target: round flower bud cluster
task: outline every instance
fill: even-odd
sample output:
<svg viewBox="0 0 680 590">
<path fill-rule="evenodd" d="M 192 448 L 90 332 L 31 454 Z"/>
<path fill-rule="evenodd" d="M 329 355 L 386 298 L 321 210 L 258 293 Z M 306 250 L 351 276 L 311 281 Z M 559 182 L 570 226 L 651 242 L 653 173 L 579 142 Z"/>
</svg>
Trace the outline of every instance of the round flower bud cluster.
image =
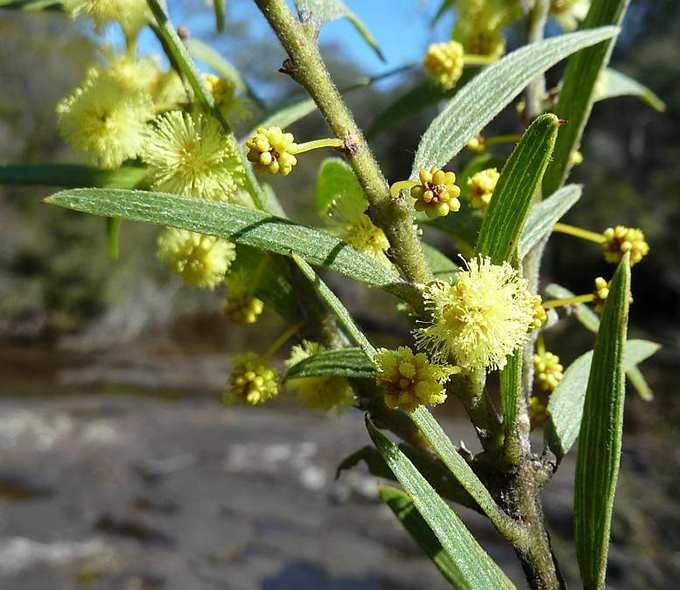
<svg viewBox="0 0 680 590">
<path fill-rule="evenodd" d="M 595 280 L 595 289 L 593 292 L 594 300 L 593 298 L 594 307 L 595 311 L 599 313 L 603 312 L 604 305 L 610 290 L 611 286 L 611 281 L 607 281 L 602 277 L 597 277 Z"/>
<path fill-rule="evenodd" d="M 479 208 L 486 211 L 490 203 L 492 196 L 500 175 L 496 168 L 489 168 L 476 173 L 467 180 L 467 197 L 471 205 L 475 208 Z"/>
<path fill-rule="evenodd" d="M 564 373 L 564 367 L 560 364 L 560 360 L 558 356 L 550 352 L 546 351 L 534 354 L 534 358 L 535 380 L 538 386 L 542 391 L 551 392 L 555 390 Z"/>
<path fill-rule="evenodd" d="M 532 430 L 539 428 L 544 424 L 547 418 L 547 406 L 536 396 L 532 396 L 529 401 L 529 413 L 531 429 Z"/>
<path fill-rule="evenodd" d="M 237 324 L 243 325 L 255 323 L 262 312 L 264 308 L 264 303 L 259 299 L 249 294 L 237 291 L 230 291 L 227 296 L 224 311 L 228 318 L 233 322 Z"/>
<path fill-rule="evenodd" d="M 275 369 L 265 366 L 254 352 L 233 357 L 233 369 L 228 382 L 230 389 L 222 396 L 225 404 L 244 403 L 256 405 L 278 395 L 279 391 L 279 382 L 278 375 Z"/>
<path fill-rule="evenodd" d="M 542 304 L 542 297 L 539 295 L 533 295 L 529 294 L 528 296 L 534 311 L 533 318 L 531 322 L 529 327 L 529 331 L 540 328 L 547 320 L 547 313 L 545 309 Z"/>
<path fill-rule="evenodd" d="M 354 402 L 354 392 L 346 378 L 334 376 L 314 376 L 287 379 L 286 383 L 288 387 L 296 391 L 298 399 L 311 409 L 327 412 L 335 408 L 339 413 L 346 408 L 352 406 Z M 291 356 L 286 362 L 287 367 L 291 367 L 311 356 L 324 351 L 325 347 L 315 342 L 303 341 L 302 345 L 297 345 L 292 348 Z"/>
<path fill-rule="evenodd" d="M 429 170 L 421 170 L 419 176 L 420 184 L 413 186 L 410 191 L 411 196 L 416 199 L 415 206 L 416 211 L 424 211 L 429 218 L 447 215 L 450 211 L 457 212 L 460 208 L 460 202 L 458 198 L 461 189 L 455 184 L 456 176 L 453 172 L 446 172 L 434 167 Z"/>
<path fill-rule="evenodd" d="M 246 145 L 249 149 L 247 156 L 248 160 L 254 163 L 256 169 L 274 174 L 278 173 L 285 177 L 289 174 L 297 163 L 296 152 L 298 147 L 294 140 L 293 133 L 283 133 L 280 127 L 273 126 L 268 128 L 258 128 L 256 135 L 247 140 Z"/>
<path fill-rule="evenodd" d="M 377 378 L 377 384 L 385 389 L 385 400 L 387 405 L 392 408 L 401 407 L 407 412 L 411 412 L 421 405 L 434 405 L 443 403 L 446 399 L 446 393 L 443 384 L 451 374 L 458 372 L 458 368 L 441 366 L 431 363 L 424 353 L 414 354 L 409 347 L 400 347 L 396 350 L 379 349 L 375 359 L 379 366 L 379 372 Z"/>
<path fill-rule="evenodd" d="M 456 84 L 462 75 L 464 63 L 464 53 L 463 46 L 459 43 L 455 41 L 451 41 L 444 43 L 439 43 L 431 44 L 423 60 L 424 69 L 427 74 L 433 77 L 436 83 L 443 88 L 447 90 L 452 89 Z"/>
<path fill-rule="evenodd" d="M 158 237 L 158 257 L 163 261 L 168 262 L 181 277 L 186 284 L 212 290 L 224 280 L 225 276 L 236 256 L 235 245 L 230 241 L 212 236 L 208 236 L 181 229 L 167 228 Z"/>
<path fill-rule="evenodd" d="M 626 252 L 630 252 L 630 263 L 631 267 L 641 261 L 644 256 L 649 253 L 649 246 L 642 231 L 636 228 L 628 228 L 624 226 L 618 226 L 606 229 L 604 233 L 605 240 L 602 245 L 604 252 L 605 259 L 611 263 L 616 263 L 620 262 Z"/>
</svg>

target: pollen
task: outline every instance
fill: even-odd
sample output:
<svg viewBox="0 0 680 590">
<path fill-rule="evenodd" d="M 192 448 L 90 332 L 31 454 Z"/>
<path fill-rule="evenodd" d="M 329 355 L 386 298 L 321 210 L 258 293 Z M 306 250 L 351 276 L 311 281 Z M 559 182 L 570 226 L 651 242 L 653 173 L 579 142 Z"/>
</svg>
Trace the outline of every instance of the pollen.
<svg viewBox="0 0 680 590">
<path fill-rule="evenodd" d="M 223 402 L 228 405 L 232 405 L 236 403 L 245 403 L 251 405 L 256 405 L 264 402 L 278 395 L 279 391 L 279 379 L 276 370 L 266 366 L 254 352 L 251 352 L 233 357 L 233 369 L 228 381 L 229 390 L 223 394 Z"/>
<path fill-rule="evenodd" d="M 630 252 L 630 263 L 631 267 L 641 261 L 643 257 L 649 253 L 649 246 L 642 231 L 636 228 L 628 228 L 624 226 L 616 226 L 605 230 L 604 234 L 605 240 L 602 245 L 606 261 L 612 263 L 619 263 L 626 252 Z"/>
<path fill-rule="evenodd" d="M 387 405 L 392 408 L 400 407 L 406 411 L 411 412 L 421 405 L 435 405 L 443 403 L 447 396 L 443 385 L 451 375 L 460 371 L 459 367 L 442 366 L 432 363 L 424 353 L 415 354 L 409 347 L 400 347 L 396 350 L 379 349 L 376 356 L 376 361 L 379 367 L 379 372 L 377 378 L 377 384 L 385 389 L 385 400 Z"/>
<path fill-rule="evenodd" d="M 428 326 L 416 329 L 414 334 L 419 345 L 430 350 L 436 361 L 445 361 L 452 355 L 457 365 L 470 371 L 502 369 L 506 364 L 509 355 L 528 340 L 528 329 L 534 321 L 534 303 L 527 289 L 527 282 L 510 264 L 494 265 L 489 258 L 477 258 L 467 262 L 467 269 L 459 271 L 456 283 L 436 281 L 427 286 L 424 293 L 426 306 L 432 316 Z"/>
<path fill-rule="evenodd" d="M 500 175 L 496 168 L 489 168 L 478 172 L 472 176 L 467 181 L 467 197 L 471 205 L 476 208 L 486 211 L 490 203 L 494 191 Z"/>
<path fill-rule="evenodd" d="M 158 256 L 162 261 L 167 262 L 186 284 L 200 288 L 212 290 L 224 280 L 225 276 L 236 256 L 236 252 L 234 244 L 228 240 L 196 233 L 181 229 L 167 228 L 158 237 Z"/>
<path fill-rule="evenodd" d="M 414 207 L 418 211 L 423 211 L 430 218 L 445 216 L 451 211 L 456 212 L 460 209 L 460 202 L 458 198 L 461 189 L 455 184 L 456 176 L 453 172 L 446 172 L 434 167 L 429 170 L 421 170 L 419 176 L 420 183 L 412 187 L 410 191 L 411 197 L 416 199 Z"/>
<path fill-rule="evenodd" d="M 424 71 L 433 78 L 438 85 L 447 90 L 452 89 L 456 84 L 462 75 L 464 64 L 464 53 L 463 46 L 456 41 L 451 41 L 444 43 L 439 43 L 431 44 L 423 60 Z"/>
<path fill-rule="evenodd" d="M 246 145 L 249 149 L 247 156 L 248 160 L 254 163 L 256 169 L 260 171 L 266 171 L 271 174 L 280 174 L 285 177 L 289 174 L 297 163 L 297 159 L 294 154 L 297 150 L 297 146 L 291 133 L 283 133 L 280 127 L 275 126 L 267 128 L 258 127 L 256 135 L 247 140 Z"/>
</svg>

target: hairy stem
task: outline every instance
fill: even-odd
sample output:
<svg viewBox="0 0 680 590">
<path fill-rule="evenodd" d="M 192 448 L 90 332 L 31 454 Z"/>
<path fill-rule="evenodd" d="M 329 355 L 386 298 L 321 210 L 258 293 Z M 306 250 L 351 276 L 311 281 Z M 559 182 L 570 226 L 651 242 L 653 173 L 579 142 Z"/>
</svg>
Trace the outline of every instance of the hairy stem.
<svg viewBox="0 0 680 590">
<path fill-rule="evenodd" d="M 425 284 L 433 279 L 415 232 L 410 204 L 402 197 L 395 199 L 391 198 L 388 184 L 363 135 L 343 101 L 322 60 L 313 35 L 308 33 L 284 0 L 254 0 L 289 54 L 290 60 L 284 70 L 306 89 L 315 102 L 334 134 L 343 141 L 345 154 L 369 200 L 369 214 L 375 224 L 384 231 L 390 243 L 390 256 L 408 281 Z"/>
</svg>

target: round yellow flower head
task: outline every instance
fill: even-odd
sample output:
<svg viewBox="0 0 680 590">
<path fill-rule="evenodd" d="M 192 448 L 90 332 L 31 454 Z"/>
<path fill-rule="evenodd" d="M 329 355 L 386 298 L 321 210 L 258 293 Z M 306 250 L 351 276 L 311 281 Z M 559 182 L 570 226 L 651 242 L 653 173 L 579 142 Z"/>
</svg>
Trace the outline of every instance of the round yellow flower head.
<svg viewBox="0 0 680 590">
<path fill-rule="evenodd" d="M 531 429 L 532 430 L 539 428 L 544 424 L 547 419 L 547 407 L 537 396 L 532 396 L 529 401 L 529 413 Z"/>
<path fill-rule="evenodd" d="M 596 312 L 601 313 L 604 307 L 605 302 L 609 293 L 611 286 L 611 281 L 607 281 L 602 277 L 597 277 L 595 280 L 595 290 L 593 291 L 594 301 L 593 299 L 594 307 Z"/>
<path fill-rule="evenodd" d="M 533 317 L 529 327 L 529 331 L 540 328 L 547 320 L 547 313 L 542 304 L 542 297 L 539 295 L 533 295 L 527 292 L 530 301 L 533 309 Z"/>
<path fill-rule="evenodd" d="M 74 18 L 81 15 L 90 17 L 94 20 L 97 31 L 101 31 L 105 26 L 112 22 L 118 22 L 127 36 L 132 37 L 146 24 L 153 19 L 145 0 L 63 0 L 64 9 Z"/>
<path fill-rule="evenodd" d="M 542 391 L 551 392 L 555 390 L 564 373 L 564 367 L 560 364 L 560 360 L 558 356 L 550 352 L 546 351 L 534 354 L 534 360 L 535 380 L 538 386 Z"/>
<path fill-rule="evenodd" d="M 429 170 L 421 170 L 419 174 L 420 184 L 413 186 L 410 191 L 411 196 L 416 199 L 415 206 L 416 211 L 424 211 L 429 218 L 447 215 L 450 211 L 457 212 L 460 208 L 460 202 L 458 198 L 461 189 L 455 184 L 456 176 L 453 172 L 446 172 L 434 167 Z"/>
<path fill-rule="evenodd" d="M 286 382 L 287 386 L 296 391 L 298 399 L 311 409 L 327 412 L 335 408 L 339 413 L 346 408 L 354 405 L 354 392 L 347 379 L 335 376 L 315 376 L 311 377 L 290 378 Z M 292 348 L 291 357 L 286 361 L 286 365 L 290 367 L 309 357 L 325 350 L 323 346 L 315 342 L 303 341 L 302 345 L 297 345 Z"/>
<path fill-rule="evenodd" d="M 249 149 L 247 156 L 248 160 L 254 163 L 256 169 L 274 174 L 278 173 L 285 177 L 289 174 L 297 163 L 297 159 L 294 154 L 297 150 L 297 145 L 294 141 L 294 136 L 290 133 L 283 133 L 280 127 L 273 126 L 268 128 L 258 128 L 256 135 L 247 140 L 246 145 Z"/>
<path fill-rule="evenodd" d="M 158 236 L 158 257 L 171 265 L 174 270 L 178 273 L 186 284 L 201 288 L 213 290 L 223 280 L 236 255 L 235 247 L 233 243 L 220 238 L 200 234 L 181 229 L 167 228 Z"/>
<path fill-rule="evenodd" d="M 246 119 L 250 114 L 248 110 L 244 107 L 243 102 L 240 97 L 236 94 L 237 88 L 235 83 L 229 80 L 217 76 L 213 74 L 205 74 L 204 79 L 214 99 L 216 105 L 225 116 L 231 116 L 232 119 L 239 121 Z"/>
<path fill-rule="evenodd" d="M 452 89 L 456 84 L 462 75 L 464 63 L 464 53 L 463 46 L 456 41 L 450 41 L 445 43 L 436 43 L 429 46 L 427 53 L 423 59 L 423 64 L 425 72 L 432 77 L 438 85 L 447 90 Z"/>
<path fill-rule="evenodd" d="M 502 35 L 502 28 L 517 18 L 516 12 L 518 3 L 510 2 L 503 0 L 459 0 L 456 5 L 458 16 L 454 32 L 455 36 L 460 40 L 467 54 L 500 58 L 505 51 L 505 41 Z"/>
<path fill-rule="evenodd" d="M 247 293 L 236 290 L 234 291 L 230 290 L 227 296 L 224 311 L 228 318 L 233 322 L 237 324 L 243 325 L 255 323 L 262 312 L 264 308 L 264 303 L 259 299 Z"/>
<path fill-rule="evenodd" d="M 434 405 L 443 403 L 447 396 L 443 385 L 451 375 L 460 371 L 457 367 L 446 367 L 431 363 L 423 352 L 415 354 L 407 347 L 400 347 L 396 350 L 379 349 L 376 356 L 376 361 L 379 366 L 379 372 L 377 378 L 377 384 L 385 389 L 385 400 L 387 405 L 392 408 L 401 407 L 407 412 L 411 412 L 421 405 Z"/>
<path fill-rule="evenodd" d="M 153 188 L 163 191 L 189 196 L 225 201 L 233 197 L 242 186 L 245 172 L 238 156 L 237 148 L 231 136 L 227 135 L 218 121 L 213 118 L 197 113 L 189 114 L 178 111 L 172 111 L 158 117 L 153 128 L 148 134 L 143 156 L 148 165 L 148 174 Z"/>
<path fill-rule="evenodd" d="M 147 121 L 153 117 L 153 103 L 149 94 L 130 91 L 120 85 L 114 77 L 91 70 L 84 85 L 74 90 L 71 94 L 60 101 L 57 106 L 58 126 L 63 137 L 77 149 L 86 155 L 90 164 L 106 168 L 116 168 L 128 159 L 135 158 L 142 154 Z"/>
<path fill-rule="evenodd" d="M 230 405 L 237 403 L 246 403 L 252 405 L 263 403 L 279 394 L 279 378 L 275 369 L 265 366 L 253 351 L 243 355 L 233 357 L 233 368 L 228 383 L 230 389 L 223 394 L 223 403 Z"/>
<path fill-rule="evenodd" d="M 386 266 L 392 266 L 386 254 L 390 246 L 389 242 L 382 229 L 376 227 L 365 212 L 369 204 L 365 197 L 360 197 L 353 193 L 347 192 L 337 197 L 328 207 L 326 220 L 329 225 L 329 232 L 349 243 L 359 250 L 366 253 Z"/>
<path fill-rule="evenodd" d="M 617 226 L 614 228 L 607 228 L 604 233 L 605 240 L 602 245 L 606 262 L 615 263 L 620 262 L 626 252 L 630 252 L 630 263 L 631 267 L 641 261 L 644 256 L 649 253 L 649 246 L 645 239 L 643 232 L 639 229 L 635 228 L 629 228 L 622 226 Z"/>
<path fill-rule="evenodd" d="M 490 203 L 495 188 L 500 175 L 496 168 L 489 168 L 476 173 L 467 180 L 467 197 L 471 205 L 475 208 L 480 208 L 486 211 Z"/>
<path fill-rule="evenodd" d="M 436 361 L 445 361 L 452 354 L 458 365 L 467 370 L 502 369 L 506 364 L 507 356 L 527 341 L 529 327 L 534 321 L 534 306 L 527 288 L 527 282 L 510 264 L 494 265 L 489 258 L 476 258 L 467 263 L 467 269 L 459 271 L 457 282 L 453 284 L 440 281 L 433 282 L 425 289 L 424 296 L 427 307 L 431 314 L 431 325 L 416 329 L 415 336 L 420 345 L 428 347 L 432 352 Z"/>
</svg>

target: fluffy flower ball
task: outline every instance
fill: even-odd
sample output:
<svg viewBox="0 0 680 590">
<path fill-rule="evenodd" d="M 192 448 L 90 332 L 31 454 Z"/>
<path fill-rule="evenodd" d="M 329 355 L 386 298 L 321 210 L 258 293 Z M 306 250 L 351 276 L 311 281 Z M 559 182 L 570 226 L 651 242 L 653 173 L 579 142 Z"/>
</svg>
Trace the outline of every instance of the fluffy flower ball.
<svg viewBox="0 0 680 590">
<path fill-rule="evenodd" d="M 444 43 L 436 43 L 429 46 L 427 53 L 423 59 L 423 66 L 426 73 L 434 78 L 435 82 L 443 88 L 448 90 L 454 87 L 462 75 L 464 63 L 464 53 L 463 46 L 459 43 L 455 41 L 451 41 Z"/>
<path fill-rule="evenodd" d="M 456 284 L 437 281 L 427 287 L 424 294 L 427 307 L 431 314 L 431 323 L 426 327 L 416 329 L 415 335 L 419 344 L 431 350 L 436 360 L 444 361 L 452 354 L 458 365 L 468 370 L 501 369 L 505 366 L 508 355 L 527 341 L 529 328 L 534 321 L 534 306 L 527 288 L 527 283 L 510 264 L 494 265 L 489 258 L 471 259 L 466 270 L 460 270 Z"/>
<path fill-rule="evenodd" d="M 90 17 L 94 20 L 96 27 L 99 31 L 105 26 L 112 22 L 119 22 L 127 36 L 134 36 L 139 30 L 143 26 L 153 18 L 144 0 L 63 0 L 64 9 L 74 18 L 81 15 Z"/>
</svg>

